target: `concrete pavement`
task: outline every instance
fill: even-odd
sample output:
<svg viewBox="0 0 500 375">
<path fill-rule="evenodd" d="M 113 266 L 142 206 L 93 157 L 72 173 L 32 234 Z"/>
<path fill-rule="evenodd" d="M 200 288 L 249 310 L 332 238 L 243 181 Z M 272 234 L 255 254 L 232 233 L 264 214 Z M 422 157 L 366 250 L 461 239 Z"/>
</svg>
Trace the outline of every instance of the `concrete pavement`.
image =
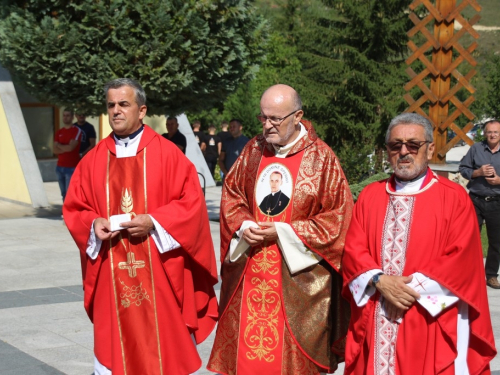
<svg viewBox="0 0 500 375">
<path fill-rule="evenodd" d="M 44 183 L 45 190 L 52 206 L 48 209 L 36 210 L 30 207 L 0 200 L 0 375 L 53 374 L 90 375 L 93 370 L 93 338 L 92 325 L 84 312 L 80 264 L 78 251 L 60 216 L 61 200 L 57 183 Z M 211 229 L 216 255 L 219 248 L 219 231 L 218 216 L 221 187 L 207 188 L 206 197 Z M 500 291 L 487 288 L 496 342 L 500 344 Z M 214 332 L 199 348 L 204 364 L 199 374 L 209 374 L 205 367 L 213 342 Z M 494 374 L 500 375 L 500 360 L 497 356 L 491 364 Z"/>
</svg>

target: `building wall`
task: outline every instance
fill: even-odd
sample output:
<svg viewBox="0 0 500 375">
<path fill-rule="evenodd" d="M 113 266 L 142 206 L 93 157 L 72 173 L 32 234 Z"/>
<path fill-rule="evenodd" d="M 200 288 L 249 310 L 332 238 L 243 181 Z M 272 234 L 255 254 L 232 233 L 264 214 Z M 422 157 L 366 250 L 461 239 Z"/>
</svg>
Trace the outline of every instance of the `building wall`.
<svg viewBox="0 0 500 375">
<path fill-rule="evenodd" d="M 2 102 L 0 97 L 0 197 L 6 199 L 17 201 L 29 204 L 32 203 L 26 182 L 18 155 L 10 129 Z"/>
</svg>

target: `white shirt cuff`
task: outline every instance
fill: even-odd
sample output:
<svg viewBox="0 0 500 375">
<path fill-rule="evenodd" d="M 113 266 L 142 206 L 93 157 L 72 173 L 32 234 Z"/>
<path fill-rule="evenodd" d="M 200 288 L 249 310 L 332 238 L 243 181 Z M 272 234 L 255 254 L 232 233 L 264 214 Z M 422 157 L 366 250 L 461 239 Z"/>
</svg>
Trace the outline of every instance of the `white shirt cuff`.
<svg viewBox="0 0 500 375">
<path fill-rule="evenodd" d="M 150 233 L 160 253 L 164 253 L 182 247 L 151 215 L 149 215 L 153 222 L 155 227 Z"/>
<path fill-rule="evenodd" d="M 94 226 L 95 219 L 92 223 L 91 227 L 91 231 L 88 240 L 87 245 L 86 252 L 89 257 L 94 260 L 96 259 L 100 250 L 102 244 L 102 240 L 101 240 L 95 235 Z"/>
<path fill-rule="evenodd" d="M 383 271 L 379 269 L 374 269 L 366 272 L 360 275 L 353 280 L 349 284 L 349 288 L 353 296 L 355 303 L 360 307 L 365 305 L 369 301 L 370 297 L 374 295 L 376 291 L 375 287 L 368 285 L 373 276 L 379 273 L 383 273 Z"/>
</svg>

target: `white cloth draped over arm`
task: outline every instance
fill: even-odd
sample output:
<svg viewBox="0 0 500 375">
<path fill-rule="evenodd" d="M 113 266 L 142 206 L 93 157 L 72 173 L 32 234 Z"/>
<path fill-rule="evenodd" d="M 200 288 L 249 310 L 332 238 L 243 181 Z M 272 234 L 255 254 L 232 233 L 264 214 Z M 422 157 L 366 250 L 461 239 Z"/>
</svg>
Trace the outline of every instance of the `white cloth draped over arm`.
<svg viewBox="0 0 500 375">
<path fill-rule="evenodd" d="M 278 241 L 277 242 L 283 254 L 286 263 L 289 269 L 292 274 L 318 263 L 322 259 L 307 248 L 295 233 L 290 225 L 286 223 L 275 222 L 275 225 L 278 237 Z M 235 232 L 236 238 L 231 239 L 230 248 L 230 261 L 233 262 L 237 260 L 242 254 L 250 248 L 250 246 L 242 237 L 244 231 L 250 227 L 259 228 L 258 224 L 252 221 L 246 220 L 242 224 L 239 230 Z"/>
<path fill-rule="evenodd" d="M 288 223 L 275 222 L 275 226 L 278 234 L 278 245 L 282 251 L 286 263 L 292 275 L 293 274 L 307 268 L 319 263 L 322 259 L 320 256 L 308 249 L 296 234 L 292 227 Z"/>
<path fill-rule="evenodd" d="M 164 253 L 168 251 L 176 249 L 180 247 L 180 245 L 159 223 L 150 215 L 149 215 L 152 220 L 155 227 L 150 233 L 160 253 Z M 88 256 L 92 259 L 96 259 L 102 245 L 102 241 L 95 235 L 94 228 L 94 221 L 91 227 L 91 232 L 88 239 L 86 252 Z"/>
<path fill-rule="evenodd" d="M 231 263 L 235 261 L 246 251 L 250 248 L 250 245 L 242 238 L 243 232 L 247 229 L 251 227 L 255 228 L 259 228 L 259 225 L 253 221 L 245 220 L 241 225 L 240 229 L 236 231 L 236 238 L 231 239 L 229 252 L 230 258 Z"/>
</svg>

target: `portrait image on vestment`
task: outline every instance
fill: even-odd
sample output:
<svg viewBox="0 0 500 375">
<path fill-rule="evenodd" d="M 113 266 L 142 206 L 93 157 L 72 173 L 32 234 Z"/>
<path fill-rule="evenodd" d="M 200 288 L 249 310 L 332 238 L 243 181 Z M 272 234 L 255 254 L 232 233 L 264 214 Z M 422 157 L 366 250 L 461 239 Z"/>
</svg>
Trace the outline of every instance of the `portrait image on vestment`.
<svg viewBox="0 0 500 375">
<path fill-rule="evenodd" d="M 280 163 L 272 163 L 263 169 L 257 179 L 255 195 L 256 200 L 259 204 L 259 208 L 262 213 L 267 216 L 275 216 L 281 214 L 289 205 L 293 192 L 293 180 L 292 175 L 287 167 Z"/>
</svg>

